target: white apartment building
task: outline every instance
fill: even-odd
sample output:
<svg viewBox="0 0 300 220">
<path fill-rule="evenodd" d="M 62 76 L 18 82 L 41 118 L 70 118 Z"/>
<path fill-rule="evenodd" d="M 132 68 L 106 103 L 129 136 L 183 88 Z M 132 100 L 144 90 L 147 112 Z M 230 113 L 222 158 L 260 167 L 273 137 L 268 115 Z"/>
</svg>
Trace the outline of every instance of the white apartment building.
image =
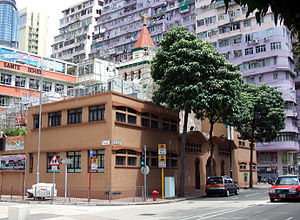
<svg viewBox="0 0 300 220">
<path fill-rule="evenodd" d="M 47 56 L 47 45 L 48 41 L 47 37 L 48 31 L 48 24 L 49 16 L 43 13 L 37 12 L 29 8 L 25 8 L 20 11 L 19 35 L 19 45 L 18 49 L 22 51 L 28 51 L 26 52 L 37 54 L 41 56 Z"/>
<path fill-rule="evenodd" d="M 54 58 L 63 60 L 74 63 L 87 59 L 91 51 L 91 47 L 94 31 L 94 27 L 96 24 L 96 18 L 100 16 L 103 4 L 103 0 L 86 0 L 69 7 L 62 11 L 64 17 L 60 21 L 59 35 L 54 37 L 54 43 L 52 46 L 52 53 L 51 57 Z"/>
</svg>

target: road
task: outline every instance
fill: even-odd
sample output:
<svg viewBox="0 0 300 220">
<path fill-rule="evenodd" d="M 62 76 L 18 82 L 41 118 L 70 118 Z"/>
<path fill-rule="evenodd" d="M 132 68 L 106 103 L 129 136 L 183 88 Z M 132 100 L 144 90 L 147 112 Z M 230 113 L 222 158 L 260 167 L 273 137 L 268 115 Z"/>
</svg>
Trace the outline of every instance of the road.
<svg viewBox="0 0 300 220">
<path fill-rule="evenodd" d="M 146 219 L 163 220 L 196 220 L 200 219 L 245 220 L 249 219 L 254 220 L 295 220 L 300 219 L 299 202 L 291 201 L 283 201 L 270 203 L 268 197 L 268 189 L 253 189 L 241 191 L 238 196 L 201 198 L 165 204 L 153 205 L 140 205 L 118 206 L 86 206 L 64 205 L 38 204 L 26 204 L 30 209 L 30 220 L 38 220 L 42 219 L 53 220 L 72 220 L 77 219 L 100 220 L 126 220 Z M 0 205 L 0 220 L 7 219 L 9 206 L 12 206 L 16 204 L 2 202 Z"/>
</svg>

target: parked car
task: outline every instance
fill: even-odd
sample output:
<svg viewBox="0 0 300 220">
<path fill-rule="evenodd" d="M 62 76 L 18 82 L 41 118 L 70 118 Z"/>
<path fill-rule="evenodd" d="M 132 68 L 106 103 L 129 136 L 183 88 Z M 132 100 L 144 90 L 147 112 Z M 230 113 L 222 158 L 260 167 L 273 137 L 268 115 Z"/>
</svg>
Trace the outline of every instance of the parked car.
<svg viewBox="0 0 300 220">
<path fill-rule="evenodd" d="M 220 176 L 222 177 L 208 177 L 205 188 L 205 191 L 207 196 L 216 195 L 220 195 L 227 196 L 227 197 L 234 193 L 234 194 L 238 195 L 239 193 L 239 188 L 236 182 L 234 182 L 230 177 L 224 176 Z"/>
<path fill-rule="evenodd" d="M 277 199 L 299 199 L 300 197 L 300 176 L 294 175 L 284 175 L 278 177 L 273 185 L 269 190 L 269 197 L 271 202 L 274 202 L 276 198 Z"/>
<path fill-rule="evenodd" d="M 52 183 L 39 183 L 37 184 L 32 185 L 32 188 L 27 190 L 27 196 L 28 198 L 32 198 L 40 200 L 51 199 L 53 195 L 55 198 L 57 194 L 56 185 L 55 183 L 54 185 L 54 189 Z"/>
</svg>

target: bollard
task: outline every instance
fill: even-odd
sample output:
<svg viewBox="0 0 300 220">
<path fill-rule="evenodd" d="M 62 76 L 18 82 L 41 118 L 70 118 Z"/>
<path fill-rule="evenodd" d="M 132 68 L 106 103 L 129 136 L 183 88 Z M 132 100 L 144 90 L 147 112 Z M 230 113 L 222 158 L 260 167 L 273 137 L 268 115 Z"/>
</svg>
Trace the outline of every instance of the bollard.
<svg viewBox="0 0 300 220">
<path fill-rule="evenodd" d="M 111 187 L 109 187 L 109 203 L 111 203 Z"/>
<path fill-rule="evenodd" d="M 1 184 L 0 193 L 0 201 L 2 197 L 2 186 Z"/>
<path fill-rule="evenodd" d="M 133 203 L 135 199 L 135 187 L 133 187 Z"/>
<path fill-rule="evenodd" d="M 70 194 L 71 190 L 71 187 L 69 187 L 69 204 L 70 202 L 70 196 L 71 192 Z"/>
<path fill-rule="evenodd" d="M 10 206 L 8 210 L 8 219 L 11 220 L 29 220 L 30 216 L 30 208 L 29 206 L 21 205 L 18 205 L 14 206 Z"/>
</svg>

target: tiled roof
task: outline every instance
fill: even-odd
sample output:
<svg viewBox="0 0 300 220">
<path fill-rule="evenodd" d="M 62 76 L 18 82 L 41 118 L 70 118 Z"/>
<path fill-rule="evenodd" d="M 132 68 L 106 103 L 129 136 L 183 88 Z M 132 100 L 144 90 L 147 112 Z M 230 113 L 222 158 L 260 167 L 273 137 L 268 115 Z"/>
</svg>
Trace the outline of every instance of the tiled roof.
<svg viewBox="0 0 300 220">
<path fill-rule="evenodd" d="M 146 26 L 144 25 L 141 31 L 140 35 L 134 48 L 147 47 L 155 47 L 154 43 L 153 42 L 149 32 Z"/>
</svg>

